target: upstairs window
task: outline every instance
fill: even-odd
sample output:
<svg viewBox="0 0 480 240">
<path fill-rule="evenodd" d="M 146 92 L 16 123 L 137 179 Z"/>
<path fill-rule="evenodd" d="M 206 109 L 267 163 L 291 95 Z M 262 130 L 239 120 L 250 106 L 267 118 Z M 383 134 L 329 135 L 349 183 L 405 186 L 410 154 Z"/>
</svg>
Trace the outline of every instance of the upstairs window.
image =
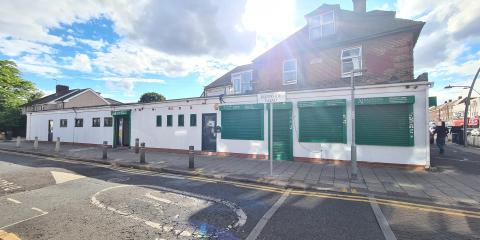
<svg viewBox="0 0 480 240">
<path fill-rule="evenodd" d="M 283 85 L 296 84 L 297 82 L 297 60 L 295 59 L 291 59 L 283 62 Z"/>
<path fill-rule="evenodd" d="M 231 76 L 233 86 L 235 95 L 236 94 L 244 94 L 249 92 L 252 91 L 252 71 L 250 70 L 251 71 L 246 71 L 237 73 L 233 73 Z"/>
<path fill-rule="evenodd" d="M 352 48 L 342 49 L 341 59 L 342 65 L 341 67 L 342 71 L 342 77 L 351 77 L 352 70 L 353 71 L 362 69 L 362 54 L 361 47 L 354 47 Z M 362 72 L 355 72 L 353 75 L 358 76 L 362 75 Z"/>
<path fill-rule="evenodd" d="M 171 115 L 167 115 L 167 127 L 172 127 L 173 121 L 173 116 Z"/>
<path fill-rule="evenodd" d="M 335 28 L 334 13 L 333 11 L 329 11 L 318 15 L 313 16 L 309 18 L 309 35 L 311 40 L 317 40 L 334 34 L 335 32 Z"/>
</svg>

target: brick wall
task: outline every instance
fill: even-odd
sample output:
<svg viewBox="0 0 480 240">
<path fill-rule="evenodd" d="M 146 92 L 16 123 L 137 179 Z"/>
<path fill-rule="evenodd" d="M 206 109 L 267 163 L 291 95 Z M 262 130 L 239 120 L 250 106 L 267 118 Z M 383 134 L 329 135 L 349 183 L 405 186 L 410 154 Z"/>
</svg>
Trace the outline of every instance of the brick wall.
<svg viewBox="0 0 480 240">
<path fill-rule="evenodd" d="M 395 83 L 413 81 L 413 45 L 414 35 L 410 32 L 404 32 L 369 40 L 350 44 L 340 47 L 312 50 L 302 53 L 290 48 L 286 45 L 268 53 L 268 55 L 254 64 L 254 68 L 257 70 L 258 78 L 256 89 L 260 91 L 269 90 L 290 90 L 312 88 L 323 88 L 349 86 L 349 78 L 341 79 L 341 49 L 356 46 L 362 46 L 362 60 L 363 68 L 368 69 L 364 76 L 358 78 L 356 83 L 364 85 L 369 84 Z M 290 58 L 296 58 L 298 62 L 298 67 L 299 73 L 297 85 L 282 86 L 282 73 L 283 61 Z"/>
</svg>

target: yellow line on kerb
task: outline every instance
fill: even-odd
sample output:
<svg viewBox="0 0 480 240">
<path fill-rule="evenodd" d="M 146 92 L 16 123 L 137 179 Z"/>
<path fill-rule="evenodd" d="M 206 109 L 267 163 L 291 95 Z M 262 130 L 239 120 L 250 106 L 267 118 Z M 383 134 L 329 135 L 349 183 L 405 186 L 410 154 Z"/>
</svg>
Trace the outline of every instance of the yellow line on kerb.
<svg viewBox="0 0 480 240">
<path fill-rule="evenodd" d="M 476 218 L 480 218 L 480 211 L 472 211 L 452 208 L 435 206 L 387 199 L 375 198 L 376 203 L 387 206 L 409 209 L 427 212 L 431 212 L 457 216 Z M 290 192 L 290 195 L 313 197 L 322 198 L 343 200 L 344 201 L 360 202 L 365 203 L 370 203 L 371 201 L 368 197 L 360 195 L 349 195 L 329 193 L 314 192 L 294 190 Z M 243 188 L 259 190 L 278 193 L 283 193 L 287 190 L 277 187 L 264 186 L 252 184 L 235 182 L 231 181 L 201 177 L 196 176 L 194 177 L 188 177 L 187 179 L 212 183 L 224 183 Z"/>
</svg>

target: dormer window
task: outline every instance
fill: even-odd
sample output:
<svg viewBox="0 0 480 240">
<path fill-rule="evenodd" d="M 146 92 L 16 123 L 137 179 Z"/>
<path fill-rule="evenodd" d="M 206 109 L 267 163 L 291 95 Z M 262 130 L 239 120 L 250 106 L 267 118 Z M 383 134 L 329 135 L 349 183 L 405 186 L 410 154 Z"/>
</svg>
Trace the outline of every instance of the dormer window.
<svg viewBox="0 0 480 240">
<path fill-rule="evenodd" d="M 326 12 L 310 17 L 309 20 L 309 35 L 311 40 L 316 40 L 335 34 L 335 30 L 334 11 L 328 11 L 330 12 Z"/>
<path fill-rule="evenodd" d="M 252 87 L 252 69 L 248 71 L 233 73 L 231 76 L 231 78 L 235 94 L 243 94 L 251 92 L 253 88 Z"/>
</svg>

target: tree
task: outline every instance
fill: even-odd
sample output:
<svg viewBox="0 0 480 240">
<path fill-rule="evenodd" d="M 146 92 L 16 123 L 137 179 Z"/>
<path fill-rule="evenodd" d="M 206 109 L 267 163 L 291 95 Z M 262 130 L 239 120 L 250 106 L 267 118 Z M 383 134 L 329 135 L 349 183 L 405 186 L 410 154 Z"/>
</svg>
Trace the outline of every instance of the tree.
<svg viewBox="0 0 480 240">
<path fill-rule="evenodd" d="M 139 102 L 142 103 L 159 102 L 165 101 L 166 99 L 164 96 L 158 93 L 152 92 L 146 92 L 148 93 L 144 93 L 140 98 Z"/>
<path fill-rule="evenodd" d="M 35 87 L 33 83 L 21 77 L 21 72 L 19 71 L 15 62 L 7 60 L 0 60 L 0 131 L 14 130 L 24 125 L 24 117 L 22 117 L 20 106 L 28 102 L 39 98 L 41 95 L 40 91 Z"/>
</svg>

